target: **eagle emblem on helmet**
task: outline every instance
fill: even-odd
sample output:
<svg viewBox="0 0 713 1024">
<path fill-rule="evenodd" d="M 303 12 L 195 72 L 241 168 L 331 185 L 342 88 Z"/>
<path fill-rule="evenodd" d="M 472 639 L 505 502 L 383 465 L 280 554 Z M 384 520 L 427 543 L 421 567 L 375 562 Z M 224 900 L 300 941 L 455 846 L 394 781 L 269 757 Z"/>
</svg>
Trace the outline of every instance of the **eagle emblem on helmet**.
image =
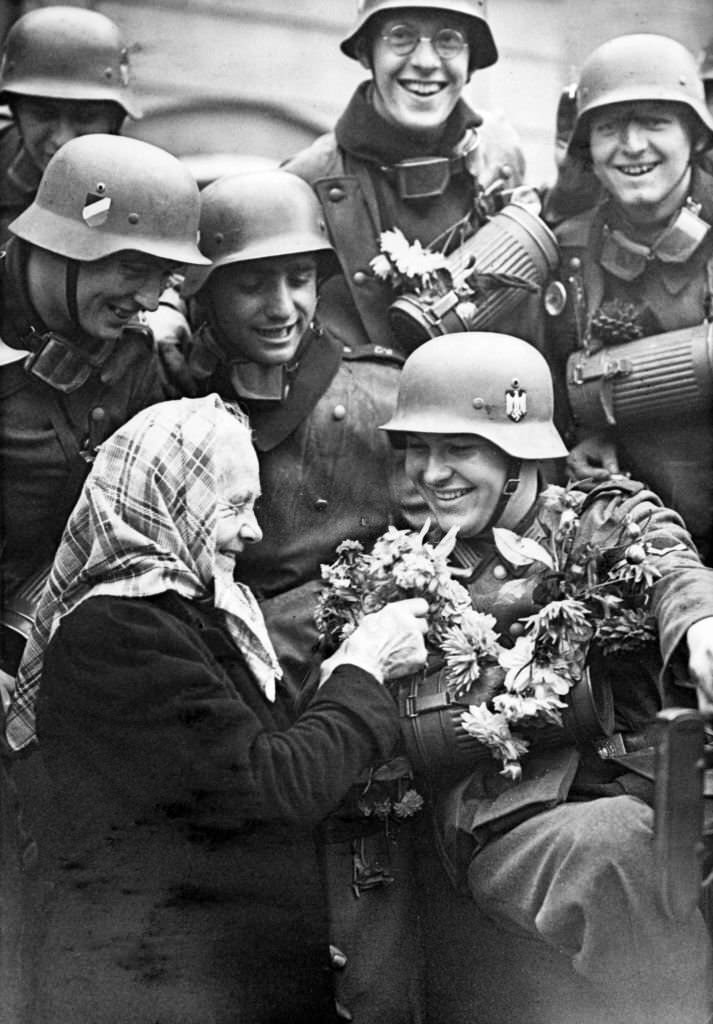
<svg viewBox="0 0 713 1024">
<path fill-rule="evenodd" d="M 521 387 L 518 378 L 513 378 L 511 387 L 506 389 L 505 394 L 505 410 L 508 417 L 515 422 L 519 422 L 527 414 L 527 394 L 525 389 Z"/>
</svg>

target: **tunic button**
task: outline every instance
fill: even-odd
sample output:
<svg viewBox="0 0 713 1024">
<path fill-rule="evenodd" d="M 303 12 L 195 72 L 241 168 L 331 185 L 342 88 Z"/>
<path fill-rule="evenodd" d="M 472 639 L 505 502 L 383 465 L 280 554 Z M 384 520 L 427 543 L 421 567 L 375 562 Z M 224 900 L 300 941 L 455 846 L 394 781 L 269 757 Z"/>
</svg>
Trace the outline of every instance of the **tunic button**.
<svg viewBox="0 0 713 1024">
<path fill-rule="evenodd" d="M 321 512 L 325 511 L 328 505 L 327 499 L 319 498 L 315 500 L 314 506 L 316 511 Z"/>
<path fill-rule="evenodd" d="M 339 404 L 334 407 L 332 415 L 335 420 L 342 420 L 346 415 L 346 410 L 345 405 Z"/>
<path fill-rule="evenodd" d="M 504 579 L 507 575 L 507 571 L 505 567 L 501 564 L 497 564 L 492 570 L 493 576 L 497 579 Z"/>
<path fill-rule="evenodd" d="M 345 198 L 345 193 L 343 189 L 336 187 L 334 187 L 328 190 L 328 198 L 333 202 L 339 202 Z"/>
<path fill-rule="evenodd" d="M 363 271 L 356 271 L 353 276 L 353 280 L 356 285 L 361 286 L 365 284 L 368 279 L 368 275 Z"/>
<path fill-rule="evenodd" d="M 523 635 L 525 631 L 525 626 L 519 622 L 515 622 L 510 626 L 509 631 L 510 635 L 515 638 L 519 637 Z"/>
</svg>

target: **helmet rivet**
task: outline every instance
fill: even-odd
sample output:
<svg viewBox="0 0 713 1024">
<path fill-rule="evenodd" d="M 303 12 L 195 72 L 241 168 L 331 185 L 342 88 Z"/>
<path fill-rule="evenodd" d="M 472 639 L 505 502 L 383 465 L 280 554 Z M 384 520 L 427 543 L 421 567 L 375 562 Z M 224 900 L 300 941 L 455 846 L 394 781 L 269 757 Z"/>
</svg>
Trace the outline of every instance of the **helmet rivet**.
<svg viewBox="0 0 713 1024">
<path fill-rule="evenodd" d="M 128 214 L 128 222 L 131 224 L 137 224 L 139 221 L 139 214 L 133 212 Z"/>
<path fill-rule="evenodd" d="M 96 185 L 95 190 L 96 193 L 101 195 L 105 193 L 106 189 L 106 185 L 102 182 L 98 182 Z"/>
<path fill-rule="evenodd" d="M 222 232 L 216 232 L 214 238 L 216 245 L 218 245 L 222 244 L 224 240 L 224 236 Z"/>
<path fill-rule="evenodd" d="M 113 71 L 111 67 L 107 67 L 104 71 L 104 76 L 107 80 L 111 79 L 113 75 Z"/>
<path fill-rule="evenodd" d="M 687 84 L 687 80 L 684 76 L 679 78 L 679 83 L 681 86 L 685 86 Z"/>
<path fill-rule="evenodd" d="M 475 397 L 472 401 L 473 408 L 479 410 L 485 407 L 485 402 L 483 398 L 479 397 Z"/>
</svg>

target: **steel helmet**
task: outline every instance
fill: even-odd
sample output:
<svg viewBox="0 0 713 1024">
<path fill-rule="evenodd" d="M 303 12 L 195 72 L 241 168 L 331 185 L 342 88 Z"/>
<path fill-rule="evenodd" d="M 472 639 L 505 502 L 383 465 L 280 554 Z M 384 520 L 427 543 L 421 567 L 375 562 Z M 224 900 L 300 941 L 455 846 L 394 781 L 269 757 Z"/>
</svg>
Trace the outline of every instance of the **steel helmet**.
<svg viewBox="0 0 713 1024">
<path fill-rule="evenodd" d="M 491 66 L 498 60 L 498 52 L 487 19 L 485 0 L 358 0 L 356 18 L 356 22 L 351 32 L 340 44 L 341 51 L 350 58 L 357 59 L 357 41 L 369 20 L 377 13 L 395 11 L 405 8 L 422 8 L 434 11 L 446 11 L 458 14 L 468 18 L 471 27 L 470 50 L 470 70 Z"/>
<path fill-rule="evenodd" d="M 272 257 L 311 252 L 317 254 L 320 277 L 339 269 L 335 253 L 329 241 L 320 203 L 311 188 L 304 180 L 285 170 L 276 169 L 265 172 L 254 172 L 224 176 L 201 191 L 200 249 L 211 262 L 210 268 L 195 268 L 187 273 L 183 288 L 184 294 L 191 295 L 200 290 L 214 270 L 229 264 Z"/>
<path fill-rule="evenodd" d="M 198 188 L 190 173 L 178 159 L 160 148 L 132 138 L 97 133 L 74 138 L 61 147 L 50 161 L 42 177 L 34 202 L 9 225 L 10 232 L 27 242 L 70 259 L 81 261 L 93 261 L 123 250 L 134 250 L 179 263 L 204 264 L 209 262 L 200 252 L 197 245 L 200 200 Z"/>
<path fill-rule="evenodd" d="M 577 88 L 577 117 L 569 148 L 574 155 L 582 155 L 589 147 L 589 120 L 593 111 L 612 104 L 640 100 L 670 101 L 685 105 L 696 117 L 709 134 L 713 133 L 713 119 L 706 105 L 704 89 L 694 56 L 680 43 L 669 37 L 652 34 L 634 34 L 616 37 L 598 47 L 587 59 L 582 68 Z"/>
<path fill-rule="evenodd" d="M 513 336 L 491 332 L 465 332 L 438 337 L 424 343 L 409 356 L 402 369 L 395 413 L 380 429 L 388 431 L 395 446 L 403 444 L 402 433 L 469 434 L 483 437 L 515 459 L 538 460 L 563 457 L 568 452 L 553 423 L 553 388 L 550 370 L 543 356 L 530 344 Z"/>
<path fill-rule="evenodd" d="M 98 12 L 70 6 L 49 6 L 30 11 L 14 23 L 6 38 L 0 71 L 0 101 L 7 102 L 14 95 L 45 97 L 67 100 L 93 100 L 114 102 L 133 118 L 141 118 L 141 113 L 130 87 L 128 50 L 114 22 Z"/>
</svg>

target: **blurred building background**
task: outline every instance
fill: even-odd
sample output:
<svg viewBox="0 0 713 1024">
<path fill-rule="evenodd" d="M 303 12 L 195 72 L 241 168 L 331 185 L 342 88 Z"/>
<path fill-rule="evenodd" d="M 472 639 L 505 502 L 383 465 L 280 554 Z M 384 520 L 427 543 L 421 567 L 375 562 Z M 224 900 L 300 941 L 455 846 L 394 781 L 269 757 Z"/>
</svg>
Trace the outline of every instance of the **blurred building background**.
<svg viewBox="0 0 713 1024">
<path fill-rule="evenodd" d="M 199 176 L 212 177 L 211 167 L 229 167 L 230 155 L 241 155 L 247 164 L 281 160 L 331 126 L 364 73 L 360 66 L 342 55 L 337 45 L 352 24 L 357 0 L 82 0 L 75 4 L 104 12 L 120 26 L 131 47 L 134 72 L 147 117 L 128 130 L 179 155 L 192 154 Z M 489 18 L 501 57 L 493 68 L 475 73 L 466 94 L 473 106 L 501 110 L 519 132 L 527 158 L 530 183 L 539 184 L 552 180 L 555 108 L 561 88 L 576 77 L 581 62 L 592 49 L 607 38 L 631 31 L 671 34 L 697 54 L 713 32 L 713 0 L 489 0 Z M 14 17 L 34 7 L 48 5 L 27 0 L 0 0 L 0 36 L 4 33 Z"/>
</svg>

